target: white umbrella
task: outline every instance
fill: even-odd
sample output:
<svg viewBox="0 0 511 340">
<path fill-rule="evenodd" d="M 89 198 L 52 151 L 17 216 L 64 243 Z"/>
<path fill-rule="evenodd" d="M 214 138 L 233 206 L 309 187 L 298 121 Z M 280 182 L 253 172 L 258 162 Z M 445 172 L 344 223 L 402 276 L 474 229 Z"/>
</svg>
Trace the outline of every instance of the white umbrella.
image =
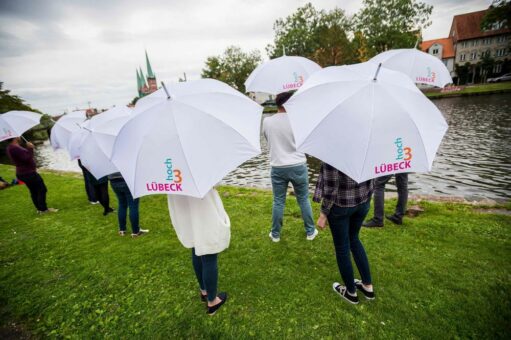
<svg viewBox="0 0 511 340">
<path fill-rule="evenodd" d="M 0 141 L 22 136 L 23 133 L 35 126 L 39 124 L 42 115 L 34 112 L 26 111 L 10 111 L 0 115 Z"/>
<path fill-rule="evenodd" d="M 288 113 L 298 150 L 314 156 L 338 169 L 359 183 L 380 176 L 404 172 L 430 172 L 436 152 L 447 129 L 447 124 L 439 110 L 415 85 L 407 76 L 399 72 L 391 71 L 373 63 L 363 63 L 354 65 L 326 68 L 314 74 L 292 98 L 284 105 Z"/>
<path fill-rule="evenodd" d="M 434 56 L 413 48 L 415 49 L 399 49 L 383 52 L 368 60 L 376 64 L 382 63 L 382 67 L 405 73 L 411 78 L 413 82 L 435 86 L 443 88 L 445 85 L 453 82 L 449 72 L 447 68 L 441 60 Z"/>
<path fill-rule="evenodd" d="M 309 76 L 322 68 L 319 65 L 312 61 L 306 58 L 297 56 L 283 56 L 278 58 L 272 59 L 259 65 L 249 76 L 245 82 L 246 92 L 262 92 L 274 95 L 285 92 L 298 89 Z"/>
<path fill-rule="evenodd" d="M 68 146 L 72 133 L 80 130 L 80 124 L 86 120 L 86 115 L 85 111 L 75 111 L 65 115 L 60 118 L 51 129 L 50 137 L 50 141 L 52 146 L 54 150 L 59 149 L 68 149 Z"/>
<path fill-rule="evenodd" d="M 115 138 L 122 125 L 130 119 L 133 110 L 125 106 L 114 108 L 93 117 L 84 128 L 84 137 L 80 144 L 79 151 L 79 156 L 83 166 L 89 170 L 97 179 L 118 171 L 117 169 L 109 159 L 111 155 L 106 153 L 101 146 L 99 141 L 111 144 L 108 148 L 112 149 Z M 113 134 L 104 133 L 104 131 L 113 131 Z M 123 123 L 120 126 L 119 122 Z"/>
<path fill-rule="evenodd" d="M 121 129 L 116 139 L 113 150 L 112 161 L 124 177 L 134 197 L 139 197 L 150 194 L 178 194 L 196 197 L 202 197 L 227 174 L 245 161 L 260 153 L 260 127 L 262 107 L 229 86 L 219 81 L 211 79 L 201 79 L 193 81 L 171 84 L 163 90 L 168 90 L 168 94 L 146 111 L 138 114 L 127 122 Z"/>
</svg>

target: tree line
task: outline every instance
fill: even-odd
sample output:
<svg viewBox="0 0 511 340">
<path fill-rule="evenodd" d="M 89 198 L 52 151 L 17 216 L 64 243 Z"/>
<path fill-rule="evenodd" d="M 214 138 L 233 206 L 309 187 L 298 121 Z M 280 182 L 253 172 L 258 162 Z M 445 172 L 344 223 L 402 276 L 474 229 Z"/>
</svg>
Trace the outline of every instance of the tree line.
<svg viewBox="0 0 511 340">
<path fill-rule="evenodd" d="M 302 56 L 311 59 L 323 67 L 362 62 L 366 61 L 375 55 L 389 49 L 404 48 L 413 48 L 421 39 L 421 32 L 431 24 L 430 17 L 433 7 L 417 0 L 364 0 L 362 8 L 354 16 L 349 16 L 340 8 L 325 10 L 315 8 L 311 3 L 307 3 L 285 18 L 278 18 L 273 25 L 274 41 L 266 46 L 266 53 L 271 59 L 285 55 Z M 202 72 L 202 77 L 214 78 L 225 82 L 245 93 L 244 81 L 253 70 L 262 60 L 261 52 L 256 50 L 247 52 L 236 46 L 228 46 L 222 55 L 208 57 Z"/>
</svg>

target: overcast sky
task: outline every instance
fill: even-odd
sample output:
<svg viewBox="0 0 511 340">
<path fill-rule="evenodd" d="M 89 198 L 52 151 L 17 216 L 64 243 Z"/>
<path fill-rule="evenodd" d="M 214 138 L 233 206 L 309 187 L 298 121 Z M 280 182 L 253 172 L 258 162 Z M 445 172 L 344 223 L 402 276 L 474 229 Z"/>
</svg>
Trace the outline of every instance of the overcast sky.
<svg viewBox="0 0 511 340">
<path fill-rule="evenodd" d="M 4 81 L 4 87 L 19 95 L 35 108 L 50 114 L 57 114 L 67 110 L 87 107 L 90 100 L 93 107 L 104 108 L 128 103 L 136 94 L 136 67 L 141 66 L 146 73 L 144 52 L 146 48 L 158 80 L 176 81 L 185 71 L 189 79 L 199 78 L 204 62 L 208 56 L 221 54 L 228 45 L 237 45 L 246 50 L 259 49 L 266 60 L 265 46 L 273 41 L 273 23 L 278 18 L 287 16 L 306 3 L 311 1 L 317 9 L 343 8 L 350 16 L 361 7 L 361 0 L 209 0 L 114 0 L 103 1 L 99 0 L 0 0 L 0 81 Z M 424 0 L 434 6 L 431 26 L 423 33 L 425 40 L 444 37 L 448 34 L 453 15 L 485 9 L 491 1 L 487 0 Z"/>
</svg>

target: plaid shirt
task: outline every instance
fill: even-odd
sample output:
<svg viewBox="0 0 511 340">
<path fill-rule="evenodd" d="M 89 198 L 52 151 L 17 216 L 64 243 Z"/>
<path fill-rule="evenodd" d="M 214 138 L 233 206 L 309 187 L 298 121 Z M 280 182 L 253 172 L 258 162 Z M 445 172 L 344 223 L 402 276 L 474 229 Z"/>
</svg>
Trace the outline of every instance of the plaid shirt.
<svg viewBox="0 0 511 340">
<path fill-rule="evenodd" d="M 340 171 L 326 163 L 323 162 L 321 166 L 319 177 L 316 186 L 313 198 L 313 202 L 322 202 L 321 210 L 325 215 L 329 214 L 330 210 L 334 204 L 340 207 L 352 207 L 365 202 L 370 199 L 373 191 L 373 179 L 359 184 L 349 177 Z"/>
</svg>

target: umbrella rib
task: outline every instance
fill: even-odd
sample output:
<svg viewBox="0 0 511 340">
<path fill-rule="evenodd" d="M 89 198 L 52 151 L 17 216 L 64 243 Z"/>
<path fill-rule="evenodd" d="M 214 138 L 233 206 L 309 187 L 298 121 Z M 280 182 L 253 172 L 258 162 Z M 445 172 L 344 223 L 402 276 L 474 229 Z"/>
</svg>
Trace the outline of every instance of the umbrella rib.
<svg viewBox="0 0 511 340">
<path fill-rule="evenodd" d="M 255 146 L 251 144 L 237 129 L 233 128 L 217 117 L 216 117 L 205 111 L 199 109 L 190 104 L 181 101 L 175 100 L 180 103 L 178 104 L 184 105 L 193 109 L 203 114 L 205 114 L 220 122 L 224 125 L 230 127 L 234 130 L 235 130 L 238 135 L 250 145 L 253 147 Z M 227 95 L 224 93 L 218 92 L 214 92 L 214 94 Z"/>
<path fill-rule="evenodd" d="M 178 135 L 179 145 L 180 143 L 182 154 L 183 152 L 183 157 L 190 172 L 191 176 L 190 176 L 193 182 L 197 192 L 198 192 L 200 196 L 202 194 L 200 191 L 198 186 L 192 173 L 192 169 L 185 151 L 184 150 L 184 146 L 182 142 L 180 137 L 181 133 L 175 119 L 175 114 L 173 111 L 171 114 L 174 122 L 174 126 L 176 127 L 176 131 Z M 180 102 L 180 104 L 184 104 L 182 103 Z"/>
<path fill-rule="evenodd" d="M 301 147 L 316 130 L 319 127 L 326 117 L 330 115 L 330 113 L 338 108 L 346 101 L 352 97 L 365 87 L 368 85 L 363 85 L 359 90 L 354 92 L 350 95 L 343 99 L 343 101 L 337 104 L 331 109 L 329 111 L 323 118 L 318 123 L 308 134 L 306 138 L 304 138 L 304 139 L 300 145 L 297 145 L 297 148 Z M 333 81 L 331 82 L 327 82 L 317 85 L 315 88 L 333 84 L 338 82 L 340 81 Z"/>
<path fill-rule="evenodd" d="M 371 83 L 372 93 L 372 102 L 371 100 L 372 105 L 371 110 L 371 119 L 369 131 L 369 136 L 364 157 L 364 159 L 359 176 L 359 178 L 362 178 L 362 175 L 366 165 L 367 157 L 372 138 L 372 128 L 374 121 L 374 111 L 375 107 L 374 103 L 374 99 L 375 85 Z"/>
<path fill-rule="evenodd" d="M 426 157 L 428 168 L 430 168 L 430 162 L 428 153 L 426 152 L 426 148 L 424 144 L 424 140 L 423 136 L 414 119 L 409 115 L 407 115 L 410 120 L 412 121 L 415 128 L 417 132 L 420 137 L 420 139 L 424 153 Z M 407 110 L 402 106 L 401 102 L 397 99 L 395 97 L 391 92 L 384 89 L 387 94 L 395 99 L 397 104 L 405 112 L 407 112 Z M 415 94 L 413 91 L 408 91 L 413 93 Z"/>
</svg>

